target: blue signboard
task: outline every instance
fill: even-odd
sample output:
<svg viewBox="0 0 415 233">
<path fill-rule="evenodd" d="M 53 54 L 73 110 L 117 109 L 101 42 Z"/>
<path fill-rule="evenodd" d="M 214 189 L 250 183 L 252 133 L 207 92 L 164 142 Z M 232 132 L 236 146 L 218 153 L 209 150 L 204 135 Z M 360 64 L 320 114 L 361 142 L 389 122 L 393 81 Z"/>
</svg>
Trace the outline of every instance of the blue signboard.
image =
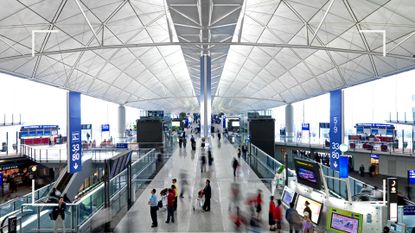
<svg viewBox="0 0 415 233">
<path fill-rule="evenodd" d="M 223 129 L 227 128 L 226 127 L 226 118 L 227 117 L 223 116 L 222 121 L 223 124 L 222 125 Z"/>
<path fill-rule="evenodd" d="M 102 124 L 101 127 L 101 132 L 109 132 L 110 130 L 110 125 L 108 124 Z"/>
<path fill-rule="evenodd" d="M 408 183 L 411 184 L 415 184 L 415 170 L 408 170 Z"/>
<path fill-rule="evenodd" d="M 343 128 L 342 123 L 342 113 L 343 109 L 342 104 L 343 104 L 342 97 L 342 90 L 336 90 L 330 92 L 330 150 L 330 168 L 337 171 L 341 171 L 340 178 L 344 178 L 348 177 L 348 157 L 342 155 L 341 157 L 342 153 L 339 148 L 342 143 L 342 139 L 343 135 L 342 132 Z M 342 169 L 339 168 L 342 167 Z"/>
<path fill-rule="evenodd" d="M 403 206 L 403 214 L 406 215 L 415 215 L 415 206 L 405 205 L 407 206 Z"/>
<path fill-rule="evenodd" d="M 310 129 L 310 124 L 308 123 L 302 123 L 302 130 L 305 131 L 309 131 Z"/>
<path fill-rule="evenodd" d="M 379 155 L 375 154 L 371 154 L 371 158 L 375 159 L 379 159 Z"/>
<path fill-rule="evenodd" d="M 30 125 L 28 126 L 23 126 L 22 125 L 21 130 L 30 129 L 52 129 L 59 128 L 59 126 L 57 125 Z"/>
<path fill-rule="evenodd" d="M 386 128 L 393 129 L 395 128 L 394 125 L 390 124 L 374 123 L 358 123 L 354 126 L 356 127 L 360 127 L 375 128 Z"/>
<path fill-rule="evenodd" d="M 68 165 L 69 173 L 73 174 L 82 170 L 82 156 L 81 133 L 81 112 L 80 93 L 76 92 L 69 92 L 68 95 L 68 144 Z"/>
<path fill-rule="evenodd" d="M 3 184 L 3 173 L 0 172 L 0 186 L 4 185 Z"/>
</svg>

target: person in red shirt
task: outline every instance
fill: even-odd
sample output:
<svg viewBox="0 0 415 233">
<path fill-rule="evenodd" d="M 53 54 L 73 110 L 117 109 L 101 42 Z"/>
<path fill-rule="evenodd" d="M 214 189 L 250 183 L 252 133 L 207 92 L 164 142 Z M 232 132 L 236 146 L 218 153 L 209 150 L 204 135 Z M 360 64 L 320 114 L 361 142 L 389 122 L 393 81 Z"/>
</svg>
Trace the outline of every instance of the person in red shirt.
<svg viewBox="0 0 415 233">
<path fill-rule="evenodd" d="M 281 222 L 282 224 L 282 212 L 283 208 L 282 207 L 282 203 L 280 199 L 278 200 L 277 201 L 277 207 L 276 205 L 274 216 L 277 227 L 278 232 L 281 232 L 282 227 Z"/>
<path fill-rule="evenodd" d="M 276 222 L 275 221 L 276 217 L 275 215 L 277 211 L 276 208 L 274 201 L 274 196 L 272 196 L 270 197 L 269 212 L 269 219 L 270 231 L 275 231 L 275 226 Z"/>
<path fill-rule="evenodd" d="M 260 222 L 261 221 L 261 217 L 262 205 L 262 190 L 258 190 L 258 193 L 256 199 L 256 210 L 257 218 Z"/>
<path fill-rule="evenodd" d="M 174 203 L 176 195 L 175 192 L 173 188 L 171 188 L 168 190 L 167 201 L 167 218 L 166 223 L 169 223 L 171 218 L 173 224 L 174 222 Z"/>
</svg>

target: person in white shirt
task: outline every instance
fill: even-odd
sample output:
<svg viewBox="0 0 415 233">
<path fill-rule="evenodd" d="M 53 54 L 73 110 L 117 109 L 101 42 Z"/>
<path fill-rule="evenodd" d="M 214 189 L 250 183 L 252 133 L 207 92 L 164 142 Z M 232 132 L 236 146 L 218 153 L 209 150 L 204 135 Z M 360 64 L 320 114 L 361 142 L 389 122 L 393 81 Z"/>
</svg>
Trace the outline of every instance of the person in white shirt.
<svg viewBox="0 0 415 233">
<path fill-rule="evenodd" d="M 380 190 L 379 191 L 377 186 L 375 186 L 373 191 L 372 192 L 372 197 L 376 198 L 378 200 L 382 199 L 382 193 Z"/>
</svg>

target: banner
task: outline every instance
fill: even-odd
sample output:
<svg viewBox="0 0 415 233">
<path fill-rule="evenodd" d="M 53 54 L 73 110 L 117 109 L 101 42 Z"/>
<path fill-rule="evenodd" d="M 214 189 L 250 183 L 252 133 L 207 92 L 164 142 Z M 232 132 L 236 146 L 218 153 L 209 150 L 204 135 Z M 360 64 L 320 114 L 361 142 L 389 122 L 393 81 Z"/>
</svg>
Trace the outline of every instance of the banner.
<svg viewBox="0 0 415 233">
<path fill-rule="evenodd" d="M 346 178 L 348 175 L 348 158 L 342 156 L 341 157 L 342 153 L 339 148 L 342 143 L 343 139 L 343 122 L 342 118 L 343 106 L 343 95 L 342 90 L 336 90 L 330 92 L 330 151 L 330 168 L 337 171 L 341 171 L 340 178 Z M 342 169 L 339 169 L 341 165 Z"/>
<path fill-rule="evenodd" d="M 68 112 L 67 110 L 68 118 L 68 169 L 71 174 L 82 171 L 82 155 L 81 132 L 81 112 L 80 93 L 72 91 L 68 93 Z"/>
</svg>

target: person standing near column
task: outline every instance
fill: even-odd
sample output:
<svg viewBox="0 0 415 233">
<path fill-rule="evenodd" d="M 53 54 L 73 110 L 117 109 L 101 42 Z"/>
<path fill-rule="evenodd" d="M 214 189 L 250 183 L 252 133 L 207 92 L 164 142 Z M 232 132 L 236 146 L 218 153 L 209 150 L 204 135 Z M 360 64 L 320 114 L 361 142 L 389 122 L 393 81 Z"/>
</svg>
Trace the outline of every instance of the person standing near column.
<svg viewBox="0 0 415 233">
<path fill-rule="evenodd" d="M 158 204 L 157 202 L 156 189 L 152 189 L 150 198 L 148 203 L 150 206 L 150 213 L 152 221 L 152 223 L 151 227 L 153 228 L 158 226 L 157 217 Z"/>
<path fill-rule="evenodd" d="M 206 185 L 204 189 L 203 190 L 204 195 L 205 197 L 205 201 L 203 206 L 203 210 L 208 211 L 210 211 L 210 207 L 211 191 L 210 181 L 208 178 L 206 181 Z"/>
<path fill-rule="evenodd" d="M 54 206 L 52 214 L 53 214 L 54 226 L 54 233 L 57 233 L 58 231 L 58 225 L 61 225 L 62 229 L 62 232 L 65 233 L 65 224 L 64 220 L 65 218 L 65 214 L 66 204 L 65 204 L 63 196 L 62 195 L 59 199 L 58 206 Z"/>
</svg>

